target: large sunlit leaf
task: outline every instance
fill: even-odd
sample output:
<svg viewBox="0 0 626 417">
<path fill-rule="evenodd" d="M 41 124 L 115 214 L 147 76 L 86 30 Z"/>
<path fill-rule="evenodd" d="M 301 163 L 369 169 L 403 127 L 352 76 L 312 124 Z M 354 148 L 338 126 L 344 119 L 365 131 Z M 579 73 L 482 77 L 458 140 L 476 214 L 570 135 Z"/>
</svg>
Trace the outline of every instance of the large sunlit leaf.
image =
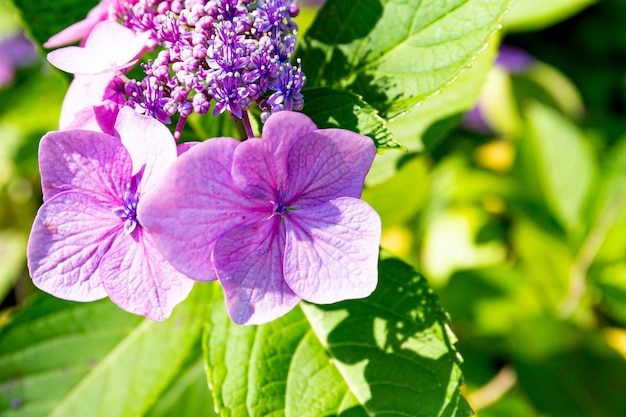
<svg viewBox="0 0 626 417">
<path fill-rule="evenodd" d="M 210 286 L 197 285 L 189 298 L 175 309 L 173 314 L 166 322 L 159 323 L 126 313 L 107 300 L 90 303 L 67 302 L 42 295 L 33 302 L 22 308 L 8 324 L 0 330 L 0 417 L 38 416 L 57 417 L 77 416 L 104 417 L 139 416 L 154 403 L 159 395 L 177 375 L 193 347 L 197 346 L 205 311 L 205 299 L 209 297 Z"/>
<path fill-rule="evenodd" d="M 348 301 L 326 306 L 316 306 L 304 303 L 283 318 L 262 326 L 240 326 L 232 323 L 226 314 L 223 297 L 214 297 L 205 329 L 205 346 L 209 380 L 212 386 L 216 404 L 224 416 L 284 416 L 288 417 L 351 416 L 470 416 L 471 410 L 459 392 L 461 377 L 458 356 L 453 346 L 454 340 L 447 326 L 447 318 L 425 281 L 407 265 L 394 258 L 380 261 L 380 281 L 377 289 L 368 299 Z"/>
<path fill-rule="evenodd" d="M 334 127 L 346 129 L 368 136 L 373 139 L 378 150 L 393 149 L 400 149 L 401 147 L 393 138 L 387 127 L 386 121 L 379 115 L 377 110 L 372 107 L 355 94 L 342 90 L 336 90 L 328 88 L 305 89 L 305 106 L 303 112 L 313 119 L 319 128 L 329 128 Z"/>
<path fill-rule="evenodd" d="M 456 78 L 485 46 L 488 37 L 497 30 L 500 21 L 510 2 L 506 0 L 455 0 L 451 1 L 429 0 L 411 0 L 400 2 L 389 0 L 366 0 L 355 2 L 351 0 L 330 0 L 326 4 L 311 27 L 303 38 L 299 52 L 310 87 L 328 86 L 349 89 L 360 95 L 388 118 L 400 114 L 439 90 Z"/>
<path fill-rule="evenodd" d="M 196 346 L 190 357 L 187 366 L 182 369 L 177 378 L 173 380 L 169 387 L 159 396 L 158 400 L 155 404 L 143 417 L 217 417 L 218 415 L 214 410 L 211 393 L 208 387 L 206 375 L 204 368 L 204 363 L 200 346 Z"/>
</svg>

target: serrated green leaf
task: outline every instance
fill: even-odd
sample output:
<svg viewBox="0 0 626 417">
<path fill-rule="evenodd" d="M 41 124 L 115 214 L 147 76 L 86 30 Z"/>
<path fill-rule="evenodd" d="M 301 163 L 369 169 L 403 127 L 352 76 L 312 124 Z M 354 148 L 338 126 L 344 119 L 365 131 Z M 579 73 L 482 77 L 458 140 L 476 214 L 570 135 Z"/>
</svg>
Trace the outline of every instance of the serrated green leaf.
<svg viewBox="0 0 626 417">
<path fill-rule="evenodd" d="M 594 153 L 582 133 L 574 124 L 556 111 L 537 102 L 529 102 L 525 110 L 528 128 L 526 138 L 531 146 L 532 152 L 528 157 L 533 158 L 536 167 L 539 184 L 546 202 L 563 227 L 576 238 L 585 226 L 582 214 L 583 206 L 596 176 L 596 165 Z"/>
<path fill-rule="evenodd" d="M 316 306 L 305 303 L 280 319 L 262 326 L 240 326 L 232 323 L 226 313 L 222 296 L 214 297 L 205 329 L 205 346 L 209 380 L 213 390 L 215 402 L 223 416 L 278 416 L 292 417 L 401 415 L 408 416 L 469 416 L 472 412 L 458 390 L 461 378 L 459 362 L 447 324 L 446 316 L 426 282 L 407 265 L 394 259 L 380 261 L 380 281 L 377 289 L 368 299 L 347 301 L 327 306 Z"/>
<path fill-rule="evenodd" d="M 357 95 L 347 91 L 327 88 L 317 88 L 304 91 L 305 99 L 305 106 L 303 110 L 316 124 L 320 128 L 336 127 L 350 130 L 364 135 L 373 139 L 378 150 L 394 149 L 402 149 L 401 145 L 394 141 L 386 125 L 386 121 L 379 115 L 378 111 L 365 102 Z"/>
<path fill-rule="evenodd" d="M 350 90 L 362 96 L 364 100 L 379 110 L 385 119 L 397 116 L 442 88 L 453 80 L 485 46 L 486 39 L 498 29 L 499 23 L 510 2 L 506 0 L 479 0 L 429 1 L 411 0 L 400 2 L 389 0 L 367 0 L 356 2 L 349 0 L 332 0 L 327 2 L 314 23 L 303 38 L 297 55 L 301 57 L 309 86 L 328 86 Z"/>
<path fill-rule="evenodd" d="M 190 297 L 178 307 L 167 321 L 159 323 L 126 313 L 107 300 L 90 303 L 67 302 L 42 295 L 30 304 L 22 308 L 8 324 L 0 330 L 0 417 L 69 416 L 112 417 L 141 415 L 176 375 L 200 336 L 205 309 L 205 299 L 209 297 L 210 286 L 197 285 Z"/>
</svg>

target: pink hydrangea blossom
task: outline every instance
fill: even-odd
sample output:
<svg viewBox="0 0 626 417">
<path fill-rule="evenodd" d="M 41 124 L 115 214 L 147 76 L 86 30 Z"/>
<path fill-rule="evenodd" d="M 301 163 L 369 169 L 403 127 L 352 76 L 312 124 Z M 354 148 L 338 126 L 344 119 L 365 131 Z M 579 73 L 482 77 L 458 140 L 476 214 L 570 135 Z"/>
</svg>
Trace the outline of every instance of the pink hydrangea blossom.
<svg viewBox="0 0 626 417">
<path fill-rule="evenodd" d="M 78 301 L 91 301 L 107 296 L 125 310 L 160 321 L 168 317 L 175 306 L 187 297 L 193 282 L 174 269 L 164 258 L 153 242 L 152 236 L 137 222 L 136 211 L 141 206 L 143 195 L 157 184 L 166 169 L 177 157 L 176 145 L 168 129 L 154 119 L 140 115 L 127 107 L 120 111 L 115 125 L 116 137 L 96 132 L 80 130 L 47 133 L 41 141 L 39 155 L 44 203 L 37 215 L 31 232 L 27 251 L 29 268 L 34 284 L 41 289 L 60 298 Z"/>
<path fill-rule="evenodd" d="M 316 303 L 333 303 L 341 300 L 367 297 L 377 286 L 377 264 L 381 225 L 377 213 L 366 203 L 360 200 L 363 183 L 376 152 L 372 139 L 342 129 L 318 129 L 310 119 L 302 114 L 284 111 L 270 116 L 263 128 L 262 138 L 253 138 L 242 143 L 230 138 L 216 138 L 196 145 L 175 161 L 157 186 L 145 195 L 138 210 L 139 223 L 148 231 L 163 254 L 177 269 L 193 279 L 203 281 L 218 279 L 224 288 L 229 314 L 236 323 L 257 324 L 270 321 L 288 312 L 302 299 Z"/>
<path fill-rule="evenodd" d="M 138 56 L 143 52 L 150 37 L 150 32 L 136 33 L 113 20 L 101 22 L 94 26 L 87 39 L 84 46 L 69 46 L 52 51 L 47 56 L 48 61 L 56 67 L 66 72 L 77 74 L 98 74 L 109 71 L 117 72 L 125 70 L 134 64 Z"/>
<path fill-rule="evenodd" d="M 46 48 L 55 48 L 86 39 L 95 25 L 102 21 L 114 19 L 118 11 L 120 0 L 103 0 L 91 10 L 90 10 L 86 18 L 72 25 L 53 36 L 42 45 Z"/>
<path fill-rule="evenodd" d="M 124 87 L 123 81 L 116 75 L 110 72 L 96 75 L 76 75 L 69 87 L 63 102 L 59 124 L 59 130 L 91 130 L 114 135 L 114 124 L 119 110 L 125 105 L 126 101 L 123 91 Z"/>
</svg>

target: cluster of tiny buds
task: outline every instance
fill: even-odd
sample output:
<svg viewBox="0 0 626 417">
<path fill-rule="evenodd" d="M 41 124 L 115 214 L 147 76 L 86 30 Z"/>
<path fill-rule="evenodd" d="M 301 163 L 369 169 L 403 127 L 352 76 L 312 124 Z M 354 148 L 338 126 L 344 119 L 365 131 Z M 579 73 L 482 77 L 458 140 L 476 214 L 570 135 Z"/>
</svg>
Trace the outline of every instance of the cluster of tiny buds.
<svg viewBox="0 0 626 417">
<path fill-rule="evenodd" d="M 227 111 L 236 118 L 244 118 L 248 108 L 255 102 L 260 108 L 264 118 L 279 110 L 300 110 L 303 105 L 302 89 L 306 81 L 299 59 L 296 66 L 292 65 L 291 58 L 296 46 L 297 24 L 292 20 L 300 12 L 294 0 L 138 0 L 120 7 L 119 17 L 126 26 L 138 32 L 150 31 L 153 45 L 162 47 L 155 58 L 143 64 L 145 78 L 140 81 L 130 80 L 124 89 L 129 104 L 164 123 L 169 123 L 171 117 L 178 113 L 182 119 L 193 113 L 207 114 L 213 101 L 213 116 Z"/>
</svg>

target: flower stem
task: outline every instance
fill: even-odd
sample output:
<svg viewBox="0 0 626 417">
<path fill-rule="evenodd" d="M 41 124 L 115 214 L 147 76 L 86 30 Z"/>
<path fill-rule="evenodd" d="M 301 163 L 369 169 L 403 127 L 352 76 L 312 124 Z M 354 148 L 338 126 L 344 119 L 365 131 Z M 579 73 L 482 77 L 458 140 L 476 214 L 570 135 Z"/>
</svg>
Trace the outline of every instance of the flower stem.
<svg viewBox="0 0 626 417">
<path fill-rule="evenodd" d="M 177 124 L 174 134 L 174 138 L 176 143 L 178 143 L 180 139 L 182 132 L 183 129 L 186 122 L 187 117 L 181 116 Z"/>
<path fill-rule="evenodd" d="M 254 134 L 251 125 L 248 113 L 247 111 L 244 111 L 242 115 L 242 119 L 246 132 L 247 138 L 249 139 L 254 137 Z"/>
</svg>

